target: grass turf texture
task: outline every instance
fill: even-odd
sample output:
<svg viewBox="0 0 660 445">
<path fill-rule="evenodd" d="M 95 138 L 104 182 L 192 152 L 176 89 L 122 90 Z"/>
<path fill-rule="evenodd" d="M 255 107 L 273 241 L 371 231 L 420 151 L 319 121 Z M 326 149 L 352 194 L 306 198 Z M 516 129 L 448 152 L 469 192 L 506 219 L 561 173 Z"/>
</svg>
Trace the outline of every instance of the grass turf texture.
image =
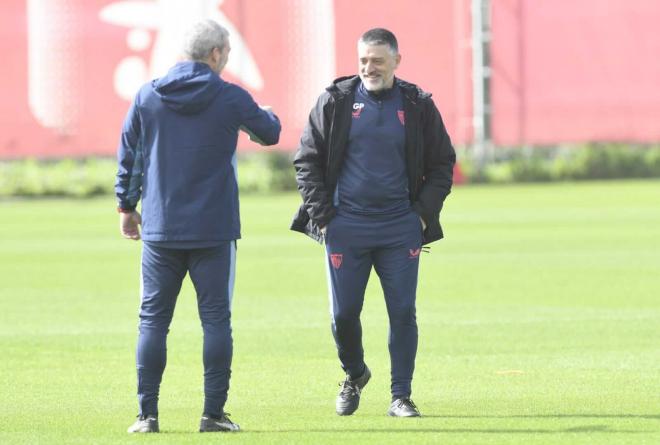
<svg viewBox="0 0 660 445">
<path fill-rule="evenodd" d="M 242 201 L 243 239 L 239 244 L 233 324 L 236 345 L 228 410 L 245 431 L 220 437 L 196 434 L 202 402 L 201 334 L 192 287 L 186 279 L 168 341 L 169 356 L 160 401 L 161 434 L 157 437 L 131 436 L 124 433 L 136 413 L 134 359 L 137 318 L 140 244 L 119 238 L 113 200 L 106 198 L 89 201 L 47 200 L 1 202 L 0 237 L 0 444 L 270 443 L 426 443 L 623 444 L 660 443 L 660 181 L 456 188 L 442 214 L 447 239 L 433 245 L 431 254 L 422 254 L 418 300 L 419 347 L 413 395 L 425 418 L 396 420 L 385 416 L 389 401 L 389 360 L 387 352 L 387 318 L 377 278 L 373 273 L 363 312 L 366 358 L 374 374 L 355 416 L 341 418 L 334 414 L 334 401 L 341 375 L 329 329 L 323 249 L 305 237 L 286 230 L 299 198 L 295 195 L 245 196 Z"/>
</svg>

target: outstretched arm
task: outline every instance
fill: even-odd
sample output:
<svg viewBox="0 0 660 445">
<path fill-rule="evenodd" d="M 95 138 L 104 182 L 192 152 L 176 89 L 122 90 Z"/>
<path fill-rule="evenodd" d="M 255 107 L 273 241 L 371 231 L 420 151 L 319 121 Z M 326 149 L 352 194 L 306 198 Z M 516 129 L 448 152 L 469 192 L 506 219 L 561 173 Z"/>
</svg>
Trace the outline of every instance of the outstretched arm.
<svg viewBox="0 0 660 445">
<path fill-rule="evenodd" d="M 278 144 L 281 129 L 281 125 L 279 119 L 273 112 L 271 107 L 267 106 L 260 107 L 245 90 L 240 106 L 241 122 L 240 129 L 246 132 L 249 136 L 251 140 L 265 146 Z"/>
</svg>

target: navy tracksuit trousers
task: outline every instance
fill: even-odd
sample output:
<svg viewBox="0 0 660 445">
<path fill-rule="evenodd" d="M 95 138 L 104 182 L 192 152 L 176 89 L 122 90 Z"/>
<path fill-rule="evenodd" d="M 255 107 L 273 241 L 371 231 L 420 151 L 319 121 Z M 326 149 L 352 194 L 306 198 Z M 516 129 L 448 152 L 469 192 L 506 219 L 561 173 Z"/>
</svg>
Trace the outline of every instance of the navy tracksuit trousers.
<svg viewBox="0 0 660 445">
<path fill-rule="evenodd" d="M 203 344 L 204 386 L 205 400 L 203 413 L 219 418 L 227 398 L 232 357 L 231 308 L 235 266 L 235 242 L 231 241 L 209 248 L 179 249 L 161 247 L 144 242 L 142 254 L 142 282 L 139 330 L 136 358 L 140 415 L 158 414 L 158 395 L 163 372 L 166 365 L 166 340 L 179 292 L 185 275 L 188 271 L 197 294 L 198 309 L 204 335 Z"/>
<path fill-rule="evenodd" d="M 362 375 L 365 367 L 360 317 L 367 283 L 373 266 L 380 279 L 384 294 L 390 325 L 388 346 L 391 360 L 391 389 L 393 397 L 410 397 L 411 386 L 418 341 L 415 306 L 417 279 L 422 240 L 422 226 L 418 215 L 413 210 L 397 215 L 361 215 L 339 212 L 327 226 L 326 237 L 327 264 L 332 322 L 332 329 L 342 367 L 352 379 Z"/>
</svg>

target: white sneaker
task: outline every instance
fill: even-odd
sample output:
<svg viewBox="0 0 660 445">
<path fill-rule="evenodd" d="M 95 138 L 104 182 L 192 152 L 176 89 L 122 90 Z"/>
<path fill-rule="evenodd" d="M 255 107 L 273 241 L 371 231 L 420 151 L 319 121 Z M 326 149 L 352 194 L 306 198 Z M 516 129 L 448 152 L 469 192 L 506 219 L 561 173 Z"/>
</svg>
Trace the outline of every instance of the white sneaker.
<svg viewBox="0 0 660 445">
<path fill-rule="evenodd" d="M 411 399 L 407 398 L 399 398 L 392 402 L 388 411 L 388 416 L 401 417 L 422 417 L 418 409 Z"/>
<path fill-rule="evenodd" d="M 127 433 L 159 433 L 159 425 L 157 417 L 150 415 L 147 416 L 138 416 L 137 420 L 128 428 Z"/>
</svg>

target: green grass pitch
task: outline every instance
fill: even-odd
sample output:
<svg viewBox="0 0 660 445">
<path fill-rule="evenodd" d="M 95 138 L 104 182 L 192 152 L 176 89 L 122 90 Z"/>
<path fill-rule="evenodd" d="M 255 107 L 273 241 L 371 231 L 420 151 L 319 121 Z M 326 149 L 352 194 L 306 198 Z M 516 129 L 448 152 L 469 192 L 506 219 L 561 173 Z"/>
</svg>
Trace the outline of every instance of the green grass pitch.
<svg viewBox="0 0 660 445">
<path fill-rule="evenodd" d="M 201 334 L 192 287 L 186 279 L 169 336 L 169 357 L 160 400 L 161 435 L 130 437 L 125 431 L 136 415 L 134 360 L 137 325 L 140 244 L 121 239 L 112 198 L 88 201 L 36 200 L 0 201 L 0 444 L 186 444 L 190 443 L 319 444 L 660 444 L 660 181 L 633 181 L 595 183 L 455 188 L 442 213 L 446 239 L 432 245 L 431 254 L 422 254 L 418 300 L 419 348 L 412 396 L 425 417 L 418 419 L 388 419 L 389 359 L 387 352 L 387 318 L 376 275 L 372 274 L 363 312 L 366 358 L 374 374 L 356 414 L 345 419 L 334 414 L 334 401 L 342 375 L 331 338 L 322 247 L 287 228 L 299 200 L 296 195 L 244 196 L 242 203 L 243 238 L 239 244 L 233 320 L 235 351 L 228 410 L 245 431 L 231 435 L 196 434 L 202 402 Z"/>
</svg>

